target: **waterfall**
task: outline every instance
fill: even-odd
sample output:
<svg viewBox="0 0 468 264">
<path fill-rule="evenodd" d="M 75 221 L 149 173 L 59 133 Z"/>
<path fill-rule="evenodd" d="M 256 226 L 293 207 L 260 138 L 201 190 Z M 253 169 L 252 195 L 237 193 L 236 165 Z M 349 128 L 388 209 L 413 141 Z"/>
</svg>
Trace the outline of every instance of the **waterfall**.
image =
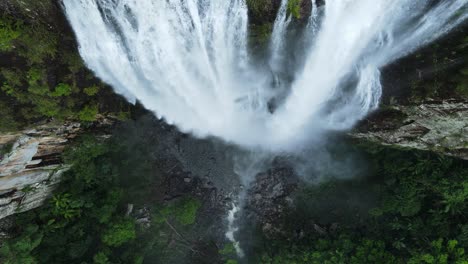
<svg viewBox="0 0 468 264">
<path fill-rule="evenodd" d="M 235 225 L 236 215 L 240 209 L 237 204 L 233 203 L 231 208 L 228 213 L 227 219 L 228 221 L 228 225 L 226 234 L 226 238 L 232 243 L 235 249 L 238 256 L 242 258 L 244 257 L 244 253 L 240 246 L 240 242 L 235 239 L 234 234 L 240 229 Z"/>
<path fill-rule="evenodd" d="M 314 35 L 317 33 L 319 25 L 319 11 L 318 6 L 316 0 L 311 0 L 312 7 L 311 10 L 311 15 L 310 15 L 307 27 L 310 32 L 311 30 L 311 34 Z"/>
<path fill-rule="evenodd" d="M 288 0 L 282 0 L 274 25 L 271 39 L 270 50 L 270 66 L 274 72 L 283 71 L 282 67 L 285 63 L 285 57 L 286 55 L 284 51 L 286 47 L 286 30 L 292 19 L 292 17 L 288 15 L 287 9 L 288 5 Z"/>
<path fill-rule="evenodd" d="M 183 131 L 202 137 L 214 136 L 248 148 L 259 148 L 275 151 L 291 151 L 328 131 L 348 129 L 377 107 L 381 96 L 380 69 L 386 65 L 433 41 L 466 20 L 468 0 L 442 0 L 438 1 L 412 0 L 327 0 L 324 6 L 318 8 L 314 0 L 309 30 L 315 30 L 310 47 L 303 52 L 304 63 L 295 71 L 293 82 L 288 82 L 288 94 L 272 112 L 267 104 L 275 94 L 271 74 L 252 60 L 248 48 L 248 18 L 245 0 L 63 0 L 64 10 L 78 40 L 80 53 L 87 65 L 99 77 L 132 102 L 138 100 L 148 109 Z M 275 71 L 284 66 L 283 58 L 289 57 L 286 38 L 290 19 L 287 14 L 287 1 L 283 0 L 275 23 L 271 46 L 271 66 Z"/>
</svg>

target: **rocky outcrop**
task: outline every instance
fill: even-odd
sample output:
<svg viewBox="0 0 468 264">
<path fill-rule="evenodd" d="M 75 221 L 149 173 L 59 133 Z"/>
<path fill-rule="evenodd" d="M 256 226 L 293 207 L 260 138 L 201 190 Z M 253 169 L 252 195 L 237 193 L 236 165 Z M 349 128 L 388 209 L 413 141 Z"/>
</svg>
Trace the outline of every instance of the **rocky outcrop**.
<svg viewBox="0 0 468 264">
<path fill-rule="evenodd" d="M 57 186 L 63 174 L 70 167 L 62 162 L 62 154 L 71 141 L 81 133 L 94 129 L 102 129 L 113 124 L 113 120 L 108 118 L 99 117 L 97 121 L 89 126 L 83 127 L 80 123 L 74 122 L 49 122 L 21 132 L 0 134 L 0 151 L 0 219 L 16 213 L 27 211 L 41 206 Z"/>
<path fill-rule="evenodd" d="M 264 173 L 259 173 L 247 193 L 246 202 L 246 208 L 247 217 L 252 221 L 257 223 L 267 237 L 275 237 L 282 234 L 284 231 L 281 222 L 283 217 L 293 204 L 292 194 L 297 190 L 300 181 L 295 175 L 292 169 L 284 167 L 272 169 Z"/>
<path fill-rule="evenodd" d="M 432 151 L 468 160 L 468 100 L 429 100 L 419 104 L 393 106 L 384 108 L 375 113 L 361 123 L 351 135 L 353 137 L 387 145 L 424 150 Z"/>
<path fill-rule="evenodd" d="M 0 156 L 0 219 L 13 214 L 26 211 L 40 206 L 51 194 L 56 187 L 61 177 L 68 167 L 62 163 L 61 155 L 69 142 L 72 139 L 81 131 L 80 123 L 68 122 L 63 124 L 56 124 L 50 123 L 39 126 L 33 129 L 11 134 L 0 134 L 0 147 L 10 146 L 10 151 Z"/>
</svg>

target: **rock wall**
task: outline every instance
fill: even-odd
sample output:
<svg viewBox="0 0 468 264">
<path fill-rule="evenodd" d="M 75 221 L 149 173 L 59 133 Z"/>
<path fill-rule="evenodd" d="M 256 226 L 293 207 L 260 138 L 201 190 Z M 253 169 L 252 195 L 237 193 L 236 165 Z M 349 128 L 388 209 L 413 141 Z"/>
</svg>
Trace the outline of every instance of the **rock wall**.
<svg viewBox="0 0 468 264">
<path fill-rule="evenodd" d="M 430 100 L 419 104 L 403 105 L 397 105 L 384 108 L 375 113 L 362 122 L 351 134 L 352 137 L 386 145 L 396 146 L 437 152 L 463 159 L 468 160 L 468 100 L 457 100 L 453 99 L 451 100 Z"/>
<path fill-rule="evenodd" d="M 79 123 L 69 122 L 60 124 L 48 123 L 29 130 L 16 133 L 4 134 L 0 134 L 0 147 L 8 146 L 11 149 L 0 157 L 0 219 L 16 213 L 27 211 L 40 206 L 51 194 L 59 182 L 63 174 L 69 167 L 63 164 L 61 156 L 65 148 L 69 143 L 82 130 Z"/>
</svg>

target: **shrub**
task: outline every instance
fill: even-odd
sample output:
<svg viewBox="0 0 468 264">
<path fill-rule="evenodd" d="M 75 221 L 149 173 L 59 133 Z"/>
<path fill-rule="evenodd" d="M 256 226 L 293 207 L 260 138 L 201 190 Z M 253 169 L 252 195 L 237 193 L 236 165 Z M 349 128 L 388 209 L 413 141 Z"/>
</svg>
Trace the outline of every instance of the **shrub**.
<svg viewBox="0 0 468 264">
<path fill-rule="evenodd" d="M 96 264 L 110 264 L 109 259 L 105 253 L 103 252 L 98 252 L 93 258 L 93 263 Z"/>
<path fill-rule="evenodd" d="M 122 220 L 118 222 L 112 223 L 108 229 L 104 233 L 102 239 L 103 243 L 107 245 L 112 247 L 116 247 L 120 246 L 136 237 L 135 226 L 134 222 L 129 219 L 127 220 Z"/>
<path fill-rule="evenodd" d="M 97 94 L 99 92 L 100 88 L 98 85 L 94 85 L 89 87 L 84 88 L 84 90 L 83 90 L 85 94 L 89 96 L 93 96 Z"/>
<path fill-rule="evenodd" d="M 54 97 L 68 96 L 71 94 L 72 90 L 71 86 L 67 84 L 61 83 L 56 86 L 54 91 L 51 95 Z"/>
<path fill-rule="evenodd" d="M 159 219 L 159 222 L 164 222 L 164 218 L 172 218 L 182 225 L 186 226 L 191 225 L 195 223 L 196 217 L 198 210 L 201 206 L 201 202 L 196 199 L 186 197 L 179 200 L 163 208 L 160 213 L 161 213 L 162 218 Z"/>
<path fill-rule="evenodd" d="M 14 22 L 6 18 L 0 18 L 0 52 L 5 52 L 12 51 L 14 47 L 14 41 L 20 37 L 21 35 L 21 23 L 19 22 Z"/>
<path fill-rule="evenodd" d="M 95 121 L 98 113 L 98 109 L 97 105 L 86 105 L 78 114 L 78 116 L 81 121 L 89 121 L 87 122 Z"/>
<path fill-rule="evenodd" d="M 288 9 L 289 14 L 293 16 L 294 18 L 299 19 L 301 18 L 301 8 L 302 0 L 289 0 L 288 3 L 287 9 Z"/>
</svg>

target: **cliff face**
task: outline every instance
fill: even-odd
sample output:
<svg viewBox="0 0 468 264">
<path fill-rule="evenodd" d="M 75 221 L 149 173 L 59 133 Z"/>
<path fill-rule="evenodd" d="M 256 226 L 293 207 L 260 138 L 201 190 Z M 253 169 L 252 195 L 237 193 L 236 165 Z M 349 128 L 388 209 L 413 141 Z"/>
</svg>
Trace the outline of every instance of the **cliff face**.
<svg viewBox="0 0 468 264">
<path fill-rule="evenodd" d="M 433 100 L 419 104 L 403 105 L 397 105 L 380 110 L 372 115 L 360 124 L 355 131 L 351 133 L 352 137 L 362 139 L 381 144 L 432 151 L 468 160 L 468 100 L 440 100 L 439 101 Z"/>
<path fill-rule="evenodd" d="M 50 123 L 39 126 L 34 129 L 22 131 L 17 133 L 0 134 L 0 148 L 8 148 L 0 158 L 0 219 L 13 214 L 30 210 L 39 206 L 48 198 L 56 187 L 63 174 L 69 167 L 63 164 L 61 156 L 65 148 L 74 137 L 82 130 L 79 123 L 69 122 L 60 124 L 56 124 Z"/>
</svg>

